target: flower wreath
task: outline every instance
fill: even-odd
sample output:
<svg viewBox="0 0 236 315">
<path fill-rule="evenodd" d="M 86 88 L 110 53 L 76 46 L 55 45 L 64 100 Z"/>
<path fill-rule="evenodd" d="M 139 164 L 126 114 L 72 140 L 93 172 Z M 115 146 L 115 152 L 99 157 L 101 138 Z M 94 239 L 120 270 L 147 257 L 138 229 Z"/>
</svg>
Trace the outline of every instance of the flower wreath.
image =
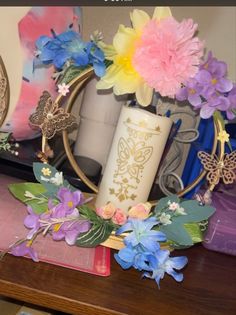
<svg viewBox="0 0 236 315">
<path fill-rule="evenodd" d="M 135 94 L 138 103 L 144 107 L 151 103 L 153 93 L 158 93 L 160 97 L 175 98 L 180 101 L 188 100 L 195 110 L 200 109 L 201 118 L 217 117 L 221 121 L 222 131 L 218 138 L 223 144 L 229 140 L 224 129 L 224 116 L 218 111 L 225 111 L 228 119 L 234 118 L 236 111 L 236 85 L 226 78 L 227 68 L 225 63 L 214 58 L 210 51 L 206 61 L 202 61 L 204 44 L 195 35 L 198 26 L 190 19 L 179 22 L 175 20 L 168 7 L 160 7 L 155 9 L 152 19 L 144 11 L 135 10 L 130 14 L 132 27 L 120 26 L 113 40 L 113 45 L 105 45 L 99 32 L 95 32 L 89 42 L 84 42 L 78 34 L 71 29 L 59 35 L 52 31 L 52 37 L 42 36 L 36 42 L 37 48 L 34 69 L 43 65 L 54 65 L 56 71 L 54 77 L 58 85 L 58 93 L 65 96 L 70 92 L 68 83 L 89 67 L 93 67 L 95 74 L 101 78 L 97 85 L 98 90 L 112 88 L 116 95 L 130 93 Z M 188 247 L 203 240 L 202 232 L 206 226 L 202 223 L 214 213 L 214 208 L 202 200 L 184 200 L 175 195 L 162 198 L 154 208 L 147 202 L 141 203 L 129 209 L 127 213 L 110 203 L 96 209 L 91 206 L 91 199 L 86 199 L 83 194 L 72 186 L 63 178 L 63 174 L 48 164 L 45 159 L 44 163 L 34 163 L 33 168 L 34 174 L 39 183 L 11 184 L 10 190 L 16 198 L 27 204 L 28 214 L 23 223 L 29 230 L 28 235 L 5 251 L 17 256 L 29 255 L 35 262 L 39 259 L 32 245 L 39 234 L 50 234 L 55 241 L 65 240 L 67 244 L 85 247 L 94 247 L 104 242 L 112 233 L 126 235 L 123 239 L 124 246 L 114 257 L 124 270 L 132 267 L 143 272 L 144 277 L 154 279 L 158 285 L 166 272 L 177 281 L 182 281 L 184 274 L 176 272 L 187 264 L 187 257 L 170 257 L 170 250 Z M 57 112 L 48 117 L 47 124 L 50 120 Z M 37 125 L 42 128 L 42 121 Z M 218 181 L 222 172 L 218 174 Z M 236 161 L 232 167 L 236 167 Z"/>
</svg>

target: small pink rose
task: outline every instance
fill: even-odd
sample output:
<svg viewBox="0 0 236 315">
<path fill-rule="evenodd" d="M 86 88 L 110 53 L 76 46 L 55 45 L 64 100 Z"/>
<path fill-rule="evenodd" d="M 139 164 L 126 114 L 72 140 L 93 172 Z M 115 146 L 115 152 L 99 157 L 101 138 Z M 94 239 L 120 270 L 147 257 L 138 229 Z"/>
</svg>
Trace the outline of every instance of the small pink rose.
<svg viewBox="0 0 236 315">
<path fill-rule="evenodd" d="M 140 203 L 135 206 L 132 207 L 128 212 L 128 216 L 132 218 L 145 219 L 148 217 L 152 206 L 149 202 L 145 202 L 147 203 Z"/>
<path fill-rule="evenodd" d="M 113 217 L 112 218 L 112 222 L 119 225 L 124 225 L 122 224 L 126 223 L 127 219 L 127 216 L 125 212 L 121 209 L 117 208 Z"/>
<path fill-rule="evenodd" d="M 116 210 L 115 206 L 111 203 L 109 203 L 103 207 L 96 208 L 96 213 L 101 217 L 104 219 L 111 219 L 113 216 Z"/>
</svg>

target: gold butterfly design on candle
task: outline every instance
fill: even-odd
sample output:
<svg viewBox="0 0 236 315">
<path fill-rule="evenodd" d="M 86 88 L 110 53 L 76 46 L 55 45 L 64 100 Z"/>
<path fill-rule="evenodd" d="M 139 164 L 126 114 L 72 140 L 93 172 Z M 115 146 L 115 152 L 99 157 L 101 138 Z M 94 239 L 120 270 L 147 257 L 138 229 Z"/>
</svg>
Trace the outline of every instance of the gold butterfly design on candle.
<svg viewBox="0 0 236 315">
<path fill-rule="evenodd" d="M 72 115 L 68 113 L 65 113 L 64 109 L 60 107 L 58 103 L 53 101 L 49 92 L 44 91 L 37 105 L 35 113 L 32 114 L 29 119 L 31 125 L 41 128 L 42 134 L 46 139 L 50 139 L 54 137 L 57 132 L 67 129 L 72 126 L 76 124 L 76 118 Z"/>
<path fill-rule="evenodd" d="M 220 182 L 219 181 L 221 177 L 223 181 L 226 184 L 231 184 L 235 181 L 236 177 L 235 171 L 236 169 L 236 151 L 234 151 L 228 154 L 224 154 L 223 158 L 219 160 L 217 156 L 215 155 L 211 155 L 203 151 L 199 151 L 201 152 L 198 152 L 198 156 L 204 168 L 208 173 L 207 174 L 207 180 L 209 181 L 210 185 L 216 185 Z"/>
<path fill-rule="evenodd" d="M 125 139 L 121 137 L 118 144 L 118 159 L 117 161 L 118 165 L 118 169 L 115 175 L 123 175 L 127 172 L 131 178 L 135 178 L 136 182 L 140 182 L 140 171 L 144 170 L 144 165 L 150 158 L 154 149 L 150 146 L 145 146 L 145 142 L 141 141 L 135 143 L 132 138 Z"/>
</svg>

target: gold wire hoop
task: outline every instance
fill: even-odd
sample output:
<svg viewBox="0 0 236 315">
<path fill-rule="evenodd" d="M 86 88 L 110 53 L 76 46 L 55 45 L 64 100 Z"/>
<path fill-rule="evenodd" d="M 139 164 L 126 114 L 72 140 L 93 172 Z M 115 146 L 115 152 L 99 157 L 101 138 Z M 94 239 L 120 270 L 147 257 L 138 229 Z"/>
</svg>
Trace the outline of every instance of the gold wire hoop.
<svg viewBox="0 0 236 315">
<path fill-rule="evenodd" d="M 74 101 L 75 99 L 82 90 L 84 86 L 94 75 L 93 68 L 89 68 L 83 72 L 77 77 L 69 83 L 69 87 L 72 92 L 68 100 L 65 108 L 65 112 L 70 113 L 73 107 Z M 66 154 L 72 167 L 76 173 L 80 178 L 93 192 L 97 194 L 99 190 L 98 186 L 97 186 L 92 182 L 89 179 L 83 172 L 78 165 L 73 155 L 69 142 L 68 131 L 65 130 L 62 132 L 63 136 L 63 141 Z M 207 172 L 204 170 L 202 170 L 198 177 L 194 180 L 187 186 L 184 189 L 177 193 L 178 196 L 182 196 L 189 192 L 199 184 L 201 180 L 205 177 Z M 212 155 L 216 154 L 217 148 L 217 135 L 221 129 L 221 125 L 220 121 L 216 119 L 214 122 L 214 138 L 211 153 Z M 152 201 L 148 201 L 153 205 L 157 205 L 157 200 Z M 219 151 L 219 155 L 223 154 L 222 153 L 223 149 L 222 146 Z M 60 94 L 56 101 L 60 101 L 62 97 Z"/>
</svg>

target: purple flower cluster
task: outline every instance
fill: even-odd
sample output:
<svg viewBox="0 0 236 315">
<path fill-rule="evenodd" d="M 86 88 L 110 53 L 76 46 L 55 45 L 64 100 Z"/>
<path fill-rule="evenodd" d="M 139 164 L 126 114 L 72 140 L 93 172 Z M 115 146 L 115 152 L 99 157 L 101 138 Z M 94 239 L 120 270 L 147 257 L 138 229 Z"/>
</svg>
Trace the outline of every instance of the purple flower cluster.
<svg viewBox="0 0 236 315">
<path fill-rule="evenodd" d="M 180 89 L 176 95 L 176 99 L 180 101 L 188 100 L 191 105 L 196 109 L 200 109 L 200 116 L 205 119 L 209 118 L 213 115 L 216 110 L 225 111 L 228 119 L 232 119 L 235 117 L 236 103 L 236 84 L 233 84 L 230 80 L 226 78 L 227 72 L 227 65 L 225 62 L 219 61 L 212 56 L 212 52 L 209 52 L 207 59 L 204 63 L 200 65 L 198 73 L 192 78 Z"/>
<path fill-rule="evenodd" d="M 70 245 L 74 245 L 79 234 L 88 231 L 91 226 L 89 221 L 81 218 L 78 209 L 75 207 L 82 205 L 85 201 L 81 192 L 77 191 L 71 192 L 68 188 L 63 187 L 58 190 L 57 197 L 59 202 L 55 206 L 51 200 L 49 200 L 48 205 L 48 210 L 41 214 L 36 214 L 30 206 L 27 207 L 28 213 L 24 221 L 24 225 L 30 230 L 25 241 L 21 242 L 15 246 L 12 246 L 11 253 L 16 256 L 23 256 L 28 254 L 33 260 L 37 261 L 37 255 L 31 246 L 35 237 L 42 232 L 45 236 L 47 232 L 51 233 L 54 240 L 61 240 L 65 239 L 66 243 Z"/>
</svg>

